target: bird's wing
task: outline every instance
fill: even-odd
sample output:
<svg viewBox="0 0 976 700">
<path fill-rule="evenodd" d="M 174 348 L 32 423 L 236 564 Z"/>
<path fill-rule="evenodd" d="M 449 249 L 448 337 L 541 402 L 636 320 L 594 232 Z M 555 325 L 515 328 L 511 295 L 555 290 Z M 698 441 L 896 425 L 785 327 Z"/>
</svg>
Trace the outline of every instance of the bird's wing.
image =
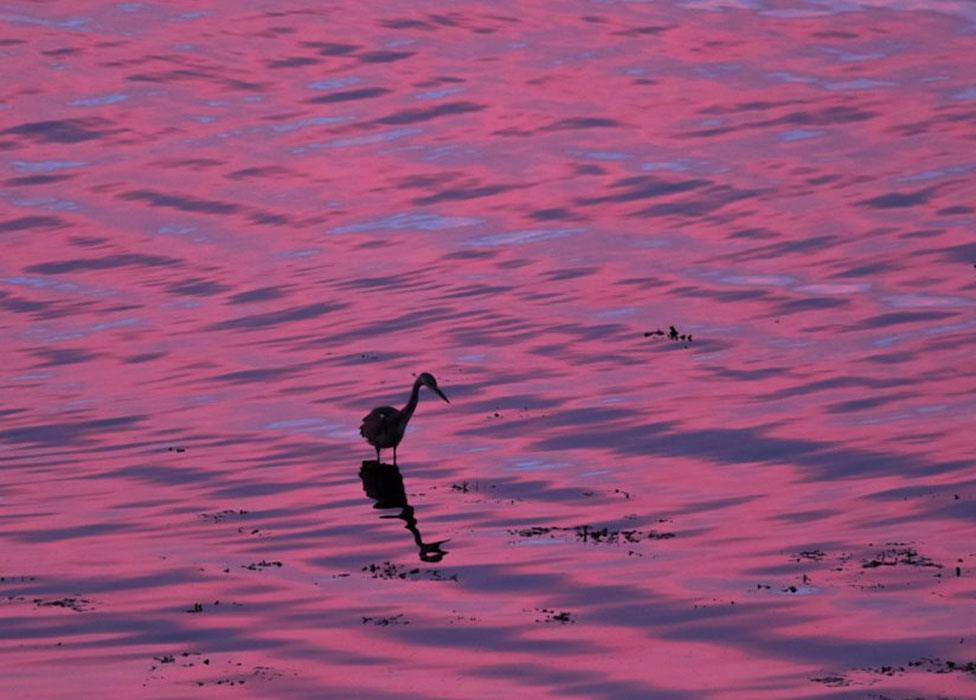
<svg viewBox="0 0 976 700">
<path fill-rule="evenodd" d="M 375 433 L 377 429 L 381 426 L 385 418 L 397 412 L 397 409 L 389 406 L 382 406 L 373 409 L 368 415 L 363 418 L 360 430 L 361 436 L 366 437 L 368 433 Z"/>
</svg>

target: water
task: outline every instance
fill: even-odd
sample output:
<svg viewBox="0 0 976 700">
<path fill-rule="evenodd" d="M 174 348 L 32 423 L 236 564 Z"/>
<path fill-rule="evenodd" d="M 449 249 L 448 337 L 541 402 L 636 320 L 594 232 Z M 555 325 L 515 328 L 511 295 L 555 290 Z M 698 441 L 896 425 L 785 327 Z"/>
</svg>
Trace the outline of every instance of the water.
<svg viewBox="0 0 976 700">
<path fill-rule="evenodd" d="M 975 697 L 973 440 L 976 254 L 973 231 L 976 20 L 971 2 L 574 2 L 556 5 L 381 3 L 8 3 L 0 14 L 5 81 L 0 98 L 0 336 L 2 343 L 0 527 L 0 686 L 26 697 L 208 697 L 217 684 L 239 697 L 314 697 L 847 698 Z M 433 371 L 452 403 L 425 395 L 399 453 L 400 472 L 362 468 L 374 453 L 358 436 L 359 420 L 375 405 L 404 403 L 416 372 Z"/>
</svg>

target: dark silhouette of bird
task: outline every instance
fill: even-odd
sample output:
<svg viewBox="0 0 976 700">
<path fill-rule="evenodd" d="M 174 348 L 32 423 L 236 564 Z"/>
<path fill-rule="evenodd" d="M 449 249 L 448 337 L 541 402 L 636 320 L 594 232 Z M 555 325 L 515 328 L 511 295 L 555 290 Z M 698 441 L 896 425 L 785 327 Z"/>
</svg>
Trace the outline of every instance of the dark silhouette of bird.
<svg viewBox="0 0 976 700">
<path fill-rule="evenodd" d="M 420 560 L 427 562 L 439 562 L 448 552 L 441 548 L 448 540 L 425 542 L 418 528 L 418 524 L 414 509 L 408 502 L 402 476 L 397 466 L 371 461 L 363 461 L 359 475 L 366 495 L 375 501 L 374 508 L 383 510 L 398 509 L 399 513 L 379 516 L 384 519 L 398 518 L 404 521 L 406 529 L 410 531 L 419 550 Z"/>
<path fill-rule="evenodd" d="M 402 409 L 386 406 L 374 408 L 362 421 L 360 433 L 376 450 L 378 463 L 380 459 L 380 449 L 393 448 L 393 464 L 396 465 L 396 450 L 404 436 L 407 425 L 418 404 L 420 387 L 427 386 L 446 402 L 451 403 L 439 388 L 433 375 L 425 372 L 418 376 L 413 385 L 409 400 Z"/>
</svg>

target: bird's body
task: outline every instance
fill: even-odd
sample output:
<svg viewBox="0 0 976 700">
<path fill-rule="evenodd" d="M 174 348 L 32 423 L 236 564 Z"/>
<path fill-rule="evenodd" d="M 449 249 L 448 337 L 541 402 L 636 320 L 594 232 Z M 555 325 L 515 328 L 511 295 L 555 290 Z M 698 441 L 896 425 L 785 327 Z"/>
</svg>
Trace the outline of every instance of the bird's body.
<svg viewBox="0 0 976 700">
<path fill-rule="evenodd" d="M 402 410 L 389 406 L 383 406 L 375 408 L 363 419 L 360 430 L 361 435 L 376 449 L 378 462 L 381 449 L 392 448 L 394 457 L 393 463 L 396 464 L 396 448 L 402 440 L 408 423 L 412 416 L 418 404 L 420 387 L 426 386 L 434 391 L 445 401 L 451 403 L 438 387 L 435 378 L 430 374 L 425 372 L 418 376 L 412 388 L 409 400 Z"/>
<path fill-rule="evenodd" d="M 368 442 L 378 449 L 396 447 L 402 439 L 405 425 L 401 428 L 398 424 L 397 417 L 402 411 L 390 406 L 382 406 L 374 409 L 363 420 L 360 431 L 362 436 L 366 438 Z"/>
</svg>

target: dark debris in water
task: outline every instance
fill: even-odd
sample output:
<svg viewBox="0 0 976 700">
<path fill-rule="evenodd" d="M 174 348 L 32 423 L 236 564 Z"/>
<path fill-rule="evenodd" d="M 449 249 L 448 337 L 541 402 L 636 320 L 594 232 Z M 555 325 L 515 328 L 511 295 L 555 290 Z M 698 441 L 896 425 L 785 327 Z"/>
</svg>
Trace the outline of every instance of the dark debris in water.
<svg viewBox="0 0 976 700">
<path fill-rule="evenodd" d="M 536 623 L 548 623 L 575 624 L 576 621 L 570 612 L 566 611 L 556 612 L 555 610 L 547 608 L 536 608 L 535 612 L 543 614 L 543 618 L 536 618 Z"/>
<path fill-rule="evenodd" d="M 280 568 L 284 565 L 279 561 L 270 561 L 261 559 L 259 562 L 253 562 L 247 565 L 241 567 L 253 571 L 265 570 L 263 569 L 275 567 Z"/>
<path fill-rule="evenodd" d="M 409 620 L 404 619 L 403 613 L 392 615 L 393 616 L 384 617 L 362 616 L 362 624 L 372 624 L 377 626 L 406 625 L 410 624 Z"/>
<path fill-rule="evenodd" d="M 870 570 L 885 567 L 902 567 L 906 566 L 942 570 L 945 566 L 920 553 L 906 542 L 887 542 L 882 545 L 868 544 L 866 553 L 855 554 L 847 552 L 836 554 L 830 554 L 820 549 L 803 550 L 790 556 L 794 563 L 819 563 L 828 560 L 832 561 L 831 571 L 842 572 L 853 562 L 860 560 L 859 572 L 865 574 Z M 877 584 L 871 588 L 881 589 L 885 587 Z M 957 567 L 956 576 L 961 575 L 961 568 Z M 940 570 L 936 577 L 943 576 Z"/>
<path fill-rule="evenodd" d="M 851 685 L 851 681 L 842 675 L 829 674 L 810 678 L 811 682 L 821 683 L 829 687 L 846 687 Z"/>
<path fill-rule="evenodd" d="M 283 677 L 286 673 L 267 666 L 253 666 L 249 674 L 243 662 L 232 659 L 219 660 L 205 655 L 198 651 L 184 651 L 177 653 L 163 654 L 152 657 L 155 663 L 150 666 L 147 682 L 142 684 L 144 688 L 149 681 L 164 679 L 163 671 L 191 674 L 187 682 L 193 682 L 197 687 L 210 686 L 225 686 L 244 685 L 249 679 L 265 681 L 270 681 Z M 215 677 L 201 678 L 199 674 L 219 674 Z"/>
<path fill-rule="evenodd" d="M 908 662 L 909 667 L 918 669 L 933 673 L 943 674 L 948 673 L 963 673 L 976 677 L 976 661 L 958 662 L 951 660 L 946 660 L 935 657 L 922 657 Z"/>
<path fill-rule="evenodd" d="M 247 681 L 253 679 L 265 681 L 271 681 L 282 677 L 286 674 L 282 672 L 266 666 L 255 666 L 249 676 L 243 677 L 240 675 L 233 677 L 226 677 L 213 680 L 198 680 L 195 684 L 199 687 L 210 685 L 215 686 L 236 686 L 245 685 Z M 237 663 L 236 666 L 241 666 L 241 663 Z"/>
<path fill-rule="evenodd" d="M 226 509 L 224 510 L 212 513 L 202 513 L 200 517 L 203 519 L 216 523 L 221 522 L 230 518 L 236 518 L 246 516 L 249 511 L 241 509 L 241 510 Z"/>
<path fill-rule="evenodd" d="M 59 599 L 49 600 L 38 598 L 33 599 L 33 603 L 38 607 L 58 607 L 72 610 L 76 612 L 83 612 L 91 609 L 91 601 L 83 598 L 69 597 Z"/>
<path fill-rule="evenodd" d="M 451 610 L 453 616 L 448 623 L 451 624 L 469 622 L 480 622 L 482 619 L 475 616 L 461 614 L 456 610 Z"/>
<path fill-rule="evenodd" d="M 372 564 L 362 567 L 362 571 L 369 574 L 373 578 L 391 580 L 399 579 L 404 580 L 449 580 L 458 581 L 458 574 L 444 574 L 439 569 L 421 568 L 409 568 L 389 561 L 378 564 Z"/>
<path fill-rule="evenodd" d="M 926 557 L 919 554 L 915 549 L 908 547 L 896 547 L 883 550 L 871 558 L 862 562 L 862 568 L 875 568 L 883 566 L 891 566 L 904 565 L 922 567 L 944 568 L 943 566 Z"/>
<path fill-rule="evenodd" d="M 452 491 L 463 493 L 479 492 L 483 490 L 483 488 L 491 489 L 495 489 L 498 487 L 494 484 L 490 484 L 485 487 L 482 486 L 481 482 L 464 480 L 465 481 L 452 483 L 450 487 Z"/>
<path fill-rule="evenodd" d="M 650 337 L 665 337 L 673 342 L 679 342 L 688 343 L 693 342 L 693 337 L 691 334 L 679 332 L 674 325 L 670 325 L 667 332 L 660 329 L 656 329 L 652 331 L 645 331 L 643 335 L 645 338 Z M 688 347 L 686 344 L 684 347 Z"/>
<path fill-rule="evenodd" d="M 466 480 L 459 482 L 453 482 L 449 487 L 452 492 L 459 494 L 479 494 L 482 500 L 489 500 L 496 503 L 507 503 L 512 504 L 521 499 L 512 498 L 507 496 L 496 498 L 487 495 L 493 490 L 499 487 L 495 484 L 484 484 L 478 481 L 471 481 Z M 437 486 L 433 486 L 432 489 L 437 489 Z"/>
<path fill-rule="evenodd" d="M 618 488 L 614 488 L 613 490 L 605 493 L 612 495 L 617 495 L 621 496 L 625 499 L 629 500 L 631 496 L 630 492 Z M 585 497 L 592 497 L 597 495 L 597 491 L 591 490 L 586 490 L 581 493 Z"/>
<path fill-rule="evenodd" d="M 921 657 L 909 661 L 903 665 L 884 665 L 869 667 L 862 667 L 856 670 L 887 676 L 900 675 L 915 670 L 938 674 L 959 673 L 976 676 L 976 661 L 960 662 L 933 657 Z"/>
<path fill-rule="evenodd" d="M 205 612 L 205 604 L 197 602 L 185 611 L 192 614 Z M 234 602 L 229 603 L 225 603 L 225 607 L 228 605 L 235 607 L 243 607 L 244 603 Z M 215 600 L 211 605 L 212 608 L 218 608 L 221 604 L 220 600 Z"/>
<path fill-rule="evenodd" d="M 548 527 L 536 526 L 525 528 L 508 530 L 509 534 L 524 538 L 548 537 L 554 538 L 563 533 L 573 532 L 577 541 L 586 543 L 605 544 L 635 543 L 645 540 L 661 540 L 670 539 L 676 536 L 674 532 L 663 532 L 655 530 L 644 531 L 635 529 L 627 529 L 623 530 L 607 528 L 595 528 L 589 525 L 581 525 L 570 527 Z"/>
<path fill-rule="evenodd" d="M 799 562 L 803 560 L 816 561 L 822 561 L 826 555 L 825 552 L 819 549 L 815 549 L 811 550 L 805 550 L 801 551 L 794 556 L 794 561 Z"/>
<path fill-rule="evenodd" d="M 902 674 L 906 672 L 905 666 L 897 665 L 879 665 L 881 666 L 859 668 L 859 670 L 881 675 L 889 676 L 889 677 Z"/>
<path fill-rule="evenodd" d="M 795 584 L 777 586 L 780 593 L 788 594 L 809 593 L 814 591 L 809 585 L 812 581 L 807 574 L 803 574 L 799 585 Z M 756 583 L 756 589 L 760 591 L 773 591 L 773 585 L 764 583 Z"/>
</svg>

